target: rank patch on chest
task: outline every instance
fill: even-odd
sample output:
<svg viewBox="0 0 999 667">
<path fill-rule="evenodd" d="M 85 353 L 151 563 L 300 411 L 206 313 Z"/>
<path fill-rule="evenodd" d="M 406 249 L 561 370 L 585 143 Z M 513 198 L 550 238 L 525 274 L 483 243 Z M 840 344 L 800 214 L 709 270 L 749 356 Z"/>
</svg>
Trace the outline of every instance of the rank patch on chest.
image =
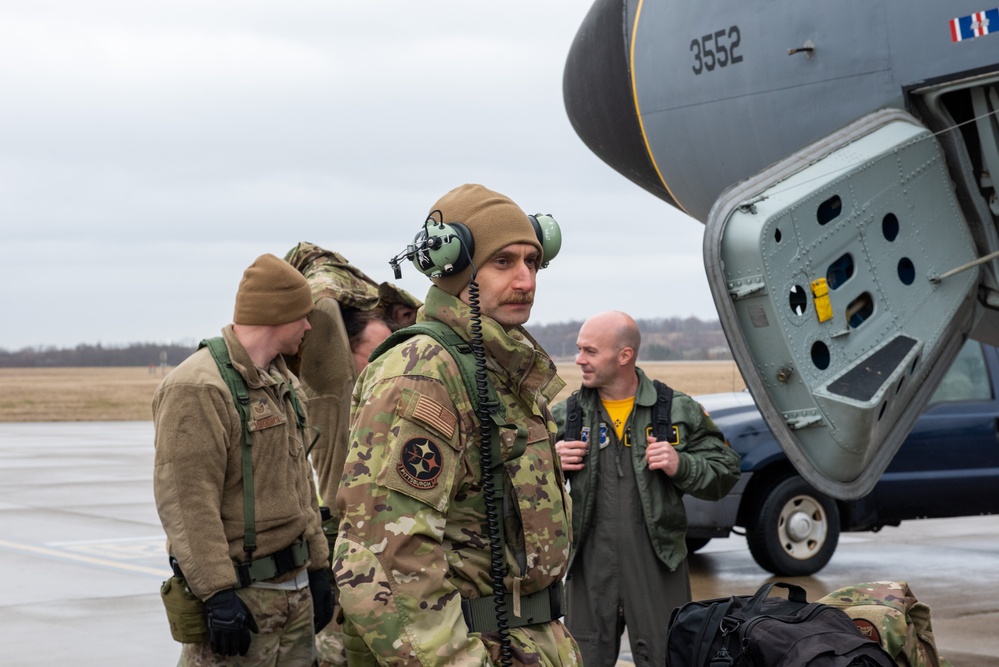
<svg viewBox="0 0 999 667">
<path fill-rule="evenodd" d="M 435 487 L 442 468 L 443 460 L 441 451 L 435 443 L 426 438 L 414 438 L 405 443 L 402 449 L 400 460 L 397 466 L 397 470 L 401 477 L 410 485 L 419 489 L 431 489 Z"/>
</svg>

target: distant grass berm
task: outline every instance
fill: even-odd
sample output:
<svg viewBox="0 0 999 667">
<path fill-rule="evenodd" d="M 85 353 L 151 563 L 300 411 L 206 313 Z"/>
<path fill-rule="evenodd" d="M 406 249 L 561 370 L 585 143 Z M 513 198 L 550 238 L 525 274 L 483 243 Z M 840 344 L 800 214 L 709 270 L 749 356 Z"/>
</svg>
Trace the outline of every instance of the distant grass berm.
<svg viewBox="0 0 999 667">
<path fill-rule="evenodd" d="M 101 421 L 149 421 L 152 417 L 150 405 L 154 392 L 168 370 L 160 367 L 91 367 L 87 368 L 0 368 L 0 422 Z M 689 362 L 640 362 L 640 366 L 651 376 L 666 382 L 671 386 L 691 395 L 742 390 L 745 385 L 733 361 L 695 361 Z M 581 374 L 571 359 L 559 362 L 559 372 L 568 385 L 559 396 L 559 401 L 580 386 Z"/>
</svg>

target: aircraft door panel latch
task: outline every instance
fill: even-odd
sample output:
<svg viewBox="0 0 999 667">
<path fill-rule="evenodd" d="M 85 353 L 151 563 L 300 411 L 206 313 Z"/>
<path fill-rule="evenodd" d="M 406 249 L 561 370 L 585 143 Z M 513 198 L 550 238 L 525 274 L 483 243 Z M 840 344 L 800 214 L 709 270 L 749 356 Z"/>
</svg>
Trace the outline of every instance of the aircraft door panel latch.
<svg viewBox="0 0 999 667">
<path fill-rule="evenodd" d="M 825 322 L 833 318 L 833 311 L 829 295 L 829 287 L 825 278 L 820 278 L 815 280 L 811 284 L 814 304 L 817 318 L 819 322 Z"/>
</svg>

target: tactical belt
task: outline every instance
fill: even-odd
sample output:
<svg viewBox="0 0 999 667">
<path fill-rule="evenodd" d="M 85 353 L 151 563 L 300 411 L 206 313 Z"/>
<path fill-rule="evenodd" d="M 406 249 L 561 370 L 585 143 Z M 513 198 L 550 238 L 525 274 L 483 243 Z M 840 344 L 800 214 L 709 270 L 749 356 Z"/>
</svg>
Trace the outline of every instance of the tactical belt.
<svg viewBox="0 0 999 667">
<path fill-rule="evenodd" d="M 542 590 L 520 599 L 520 617 L 507 612 L 507 627 L 512 628 L 549 622 L 562 616 L 563 584 L 559 581 Z M 462 599 L 461 605 L 464 619 L 471 632 L 498 632 L 496 615 L 495 596 Z M 508 601 L 513 598 L 507 594 Z"/>
<path fill-rule="evenodd" d="M 267 556 L 234 565 L 238 582 L 235 588 L 240 588 L 248 586 L 255 582 L 267 580 L 284 574 L 304 565 L 309 557 L 308 544 L 304 541 L 294 543 L 286 548 Z"/>
</svg>

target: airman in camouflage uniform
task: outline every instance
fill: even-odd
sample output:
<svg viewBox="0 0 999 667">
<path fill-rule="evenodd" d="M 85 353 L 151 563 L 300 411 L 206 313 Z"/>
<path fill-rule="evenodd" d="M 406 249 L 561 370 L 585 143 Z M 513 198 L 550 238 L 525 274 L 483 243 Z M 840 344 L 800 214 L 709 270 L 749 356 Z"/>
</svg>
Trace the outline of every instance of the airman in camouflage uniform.
<svg viewBox="0 0 999 667">
<path fill-rule="evenodd" d="M 500 663 L 500 634 L 488 626 L 470 627 L 462 608 L 491 602 L 490 542 L 479 443 L 479 422 L 456 360 L 429 335 L 415 335 L 373 360 L 357 381 L 351 405 L 351 442 L 336 505 L 342 523 L 334 554 L 334 571 L 347 621 L 348 641 L 358 638 L 350 661 L 399 665 L 476 665 Z M 493 419 L 503 471 L 498 503 L 505 543 L 504 585 L 513 665 L 578 665 L 578 647 L 555 614 L 532 623 L 521 613 L 534 601 L 559 596 L 571 542 L 568 498 L 554 452 L 555 425 L 546 406 L 564 385 L 552 362 L 521 327 L 529 316 L 543 249 L 526 214 L 510 200 L 481 186 L 465 185 L 451 191 L 431 208 L 446 222 L 462 222 L 473 236 L 478 298 L 468 284 L 472 268 L 437 277 L 417 321 L 441 321 L 466 341 L 474 340 L 472 302 L 479 301 L 486 376 L 500 402 Z"/>
<path fill-rule="evenodd" d="M 406 319 L 398 320 L 400 311 L 414 312 L 422 303 L 404 290 L 388 283 L 378 284 L 339 253 L 308 242 L 300 242 L 285 255 L 285 259 L 307 279 L 315 302 L 315 309 L 310 319 L 313 329 L 307 334 L 296 361 L 296 368 L 309 399 L 309 421 L 320 429 L 320 435 L 309 456 L 316 472 L 320 501 L 332 506 L 340 481 L 347 444 L 347 424 L 350 395 L 359 370 L 354 362 L 345 315 L 351 311 L 376 312 L 392 327 L 412 323 Z M 338 608 L 334 620 L 316 634 L 316 649 L 319 660 L 318 667 L 343 667 L 346 663 Z M 333 516 L 322 526 L 329 536 L 335 537 L 339 521 Z"/>
<path fill-rule="evenodd" d="M 879 643 L 895 660 L 898 665 L 908 667 L 950 667 L 950 663 L 938 655 L 930 619 L 930 607 L 917 600 L 906 582 L 883 581 L 858 584 L 831 592 L 817 602 L 842 609 L 854 622 L 865 636 Z"/>
</svg>

